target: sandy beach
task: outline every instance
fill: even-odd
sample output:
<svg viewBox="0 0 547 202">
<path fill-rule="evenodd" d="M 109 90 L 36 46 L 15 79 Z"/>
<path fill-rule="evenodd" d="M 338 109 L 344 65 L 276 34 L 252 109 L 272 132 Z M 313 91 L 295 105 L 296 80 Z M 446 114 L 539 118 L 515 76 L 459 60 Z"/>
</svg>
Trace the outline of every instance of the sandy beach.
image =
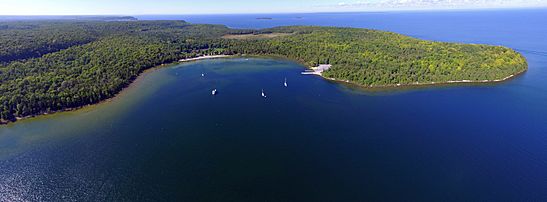
<svg viewBox="0 0 547 202">
<path fill-rule="evenodd" d="M 200 60 L 206 59 L 210 59 L 221 58 L 229 57 L 232 55 L 207 55 L 205 56 L 201 56 L 192 58 L 188 58 L 179 60 L 179 62 L 186 62 Z"/>
<path fill-rule="evenodd" d="M 306 75 L 317 75 L 322 76 L 322 72 L 323 72 L 331 68 L 333 66 L 329 64 L 320 64 L 319 66 L 315 67 L 311 67 L 311 70 L 313 71 L 306 71 L 301 73 L 301 74 Z"/>
</svg>

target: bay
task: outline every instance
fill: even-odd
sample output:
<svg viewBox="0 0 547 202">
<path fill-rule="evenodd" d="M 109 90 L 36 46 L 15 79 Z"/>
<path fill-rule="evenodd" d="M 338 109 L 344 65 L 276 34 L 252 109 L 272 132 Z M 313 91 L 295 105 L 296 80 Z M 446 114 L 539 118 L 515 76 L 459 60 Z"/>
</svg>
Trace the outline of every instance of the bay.
<svg viewBox="0 0 547 202">
<path fill-rule="evenodd" d="M 529 62 L 529 69 L 525 74 L 500 84 L 431 87 L 388 91 L 371 91 L 325 80 L 319 77 L 299 75 L 306 68 L 291 61 L 272 58 L 236 58 L 209 60 L 169 66 L 145 73 L 132 86 L 110 101 L 76 111 L 43 116 L 0 127 L 0 201 L 23 200 L 74 200 L 109 201 L 116 200 L 141 201 L 145 200 L 226 201 L 348 201 L 385 200 L 406 201 L 443 200 L 540 201 L 547 200 L 547 82 L 547 10 L 543 9 L 477 11 L 289 14 L 162 16 L 138 16 L 139 19 L 184 19 L 190 22 L 222 24 L 237 28 L 260 28 L 284 25 L 315 25 L 360 27 L 392 31 L 428 40 L 499 45 L 511 47 L 523 53 Z M 211 89 L 218 89 L 218 95 L 212 96 Z M 263 88 L 267 98 L 259 96 Z M 271 20 L 255 19 L 270 16 Z M 282 86 L 287 77 L 288 87 Z"/>
</svg>

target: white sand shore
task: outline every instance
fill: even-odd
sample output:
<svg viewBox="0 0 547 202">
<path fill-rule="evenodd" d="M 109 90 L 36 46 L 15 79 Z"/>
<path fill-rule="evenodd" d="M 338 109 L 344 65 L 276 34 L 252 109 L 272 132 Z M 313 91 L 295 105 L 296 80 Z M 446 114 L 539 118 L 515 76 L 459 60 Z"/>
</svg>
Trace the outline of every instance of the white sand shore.
<svg viewBox="0 0 547 202">
<path fill-rule="evenodd" d="M 326 79 L 339 82 L 343 82 L 357 85 L 362 86 L 369 88 L 379 88 L 400 87 L 418 86 L 439 85 L 451 84 L 466 83 L 495 83 L 505 81 L 525 72 L 526 71 L 523 71 L 516 74 L 513 74 L 508 76 L 501 79 L 489 80 L 463 80 L 457 81 L 435 82 L 415 82 L 407 84 L 403 84 L 399 83 L 399 84 L 377 85 L 363 85 L 352 82 L 348 80 L 340 80 L 338 79 L 325 77 L 320 74 L 316 74 Z M 311 74 L 315 74 L 312 72 L 308 73 Z"/>
<path fill-rule="evenodd" d="M 201 56 L 193 58 L 188 58 L 179 60 L 179 62 L 186 62 L 200 60 L 206 59 L 210 59 L 221 58 L 229 57 L 232 55 L 207 55 L 205 56 Z"/>
<path fill-rule="evenodd" d="M 430 82 L 422 83 L 416 82 L 412 84 L 414 85 L 423 85 L 440 84 L 444 84 L 463 83 L 482 83 L 499 82 L 504 81 L 509 79 L 515 76 L 513 73 L 512 75 L 510 75 L 501 79 L 489 80 L 463 80 L 455 81 L 437 82 Z M 397 86 L 404 85 L 402 84 L 397 84 Z"/>
<path fill-rule="evenodd" d="M 323 72 L 331 68 L 333 66 L 329 64 L 320 64 L 320 65 L 316 67 L 312 67 L 311 70 L 313 71 L 308 71 L 302 72 L 302 74 L 307 75 L 317 75 L 322 76 L 322 72 Z"/>
</svg>

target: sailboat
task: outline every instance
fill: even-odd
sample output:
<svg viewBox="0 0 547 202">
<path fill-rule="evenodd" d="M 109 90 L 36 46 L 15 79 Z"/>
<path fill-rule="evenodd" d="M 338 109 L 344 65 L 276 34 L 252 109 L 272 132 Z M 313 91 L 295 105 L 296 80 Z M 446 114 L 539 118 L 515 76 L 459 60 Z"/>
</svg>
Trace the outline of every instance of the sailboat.
<svg viewBox="0 0 547 202">
<path fill-rule="evenodd" d="M 206 75 L 203 73 L 200 75 L 203 77 Z"/>
<path fill-rule="evenodd" d="M 265 98 L 266 98 L 266 96 L 263 89 L 262 90 L 261 96 Z"/>
<path fill-rule="evenodd" d="M 284 86 L 287 87 L 288 87 L 287 80 L 285 77 Z"/>
<path fill-rule="evenodd" d="M 215 90 L 212 90 L 212 95 L 216 95 L 217 93 L 217 89 L 213 89 Z"/>
</svg>

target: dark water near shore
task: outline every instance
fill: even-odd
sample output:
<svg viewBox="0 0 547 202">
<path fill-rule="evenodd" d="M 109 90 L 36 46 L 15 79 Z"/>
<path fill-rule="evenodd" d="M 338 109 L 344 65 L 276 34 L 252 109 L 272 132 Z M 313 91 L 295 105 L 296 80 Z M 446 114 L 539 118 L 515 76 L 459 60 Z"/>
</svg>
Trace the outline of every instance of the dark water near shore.
<svg viewBox="0 0 547 202">
<path fill-rule="evenodd" d="M 523 52 L 531 67 L 525 74 L 506 82 L 493 85 L 469 85 L 382 92 L 370 92 L 324 80 L 318 77 L 299 75 L 304 67 L 289 61 L 273 59 L 245 58 L 211 60 L 166 67 L 147 74 L 115 100 L 77 111 L 39 117 L 0 127 L 0 201 L 26 200 L 39 201 L 81 200 L 100 201 L 125 200 L 290 201 L 349 201 L 382 200 L 413 201 L 434 200 L 547 201 L 547 14 L 547 10 L 465 12 L 310 14 L 195 16 L 146 16 L 146 19 L 186 19 L 191 22 L 227 24 L 232 27 L 253 28 L 299 24 L 363 27 L 393 31 L 425 39 L 471 43 L 482 43 L 508 46 Z M 218 96 L 210 96 L 213 88 L 220 90 Z M 259 96 L 261 88 L 269 96 L 265 99 Z M 285 76 L 288 80 L 289 88 L 282 87 Z M 257 17 L 272 17 L 272 20 L 256 20 Z"/>
</svg>

